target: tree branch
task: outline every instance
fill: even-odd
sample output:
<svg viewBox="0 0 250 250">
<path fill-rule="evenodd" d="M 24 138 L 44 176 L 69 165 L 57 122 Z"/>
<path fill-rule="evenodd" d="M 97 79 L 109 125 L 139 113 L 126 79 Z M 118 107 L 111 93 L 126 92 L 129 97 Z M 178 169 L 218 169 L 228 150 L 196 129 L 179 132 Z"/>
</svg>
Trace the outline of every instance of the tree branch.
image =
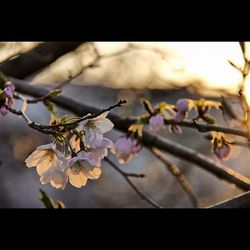
<svg viewBox="0 0 250 250">
<path fill-rule="evenodd" d="M 6 62 L 0 65 L 0 70 L 6 75 L 11 75 L 17 78 L 23 79 L 55 61 L 59 57 L 75 49 L 84 42 L 46 42 L 39 45 L 33 49 L 27 52 L 12 60 Z"/>
<path fill-rule="evenodd" d="M 231 199 L 229 199 L 225 201 L 219 203 L 209 207 L 207 207 L 211 209 L 216 208 L 214 209 L 221 208 L 250 208 L 250 192 L 245 192 L 247 193 L 244 193 Z"/>
<path fill-rule="evenodd" d="M 173 176 L 174 176 L 181 186 L 190 199 L 194 207 L 198 207 L 199 206 L 197 197 L 196 196 L 193 191 L 192 185 L 191 184 L 185 176 L 175 164 L 173 164 L 167 160 L 165 156 L 160 151 L 155 148 L 149 148 L 150 151 L 163 163 Z"/>
<path fill-rule="evenodd" d="M 161 150 L 168 152 L 173 155 L 180 158 L 184 159 L 197 165 L 218 177 L 231 183 L 233 183 L 240 188 L 244 190 L 250 190 L 250 179 L 244 176 L 216 161 L 196 151 L 181 145 L 170 140 L 156 135 L 144 129 L 143 134 L 142 141 L 145 146 L 156 147 Z M 101 111 L 100 109 L 84 104 L 67 97 L 61 95 L 52 100 L 54 103 L 61 107 L 71 111 L 77 115 L 81 116 L 85 115 L 89 113 L 97 113 Z M 16 90 L 24 94 L 30 95 L 36 97 L 40 97 L 46 95 L 50 90 L 50 89 L 38 86 L 27 84 L 26 82 L 11 78 L 8 78 L 15 84 Z M 113 113 L 109 113 L 108 117 L 114 123 L 116 128 L 124 132 L 127 132 L 128 127 L 136 121 L 135 119 L 127 118 L 123 118 Z"/>
<path fill-rule="evenodd" d="M 149 198 L 140 191 L 135 185 L 136 184 L 133 184 L 129 178 L 129 175 L 121 170 L 117 165 L 116 167 L 116 164 L 108 158 L 105 158 L 105 161 L 109 163 L 111 167 L 112 167 L 118 172 L 122 175 L 127 182 L 138 195 L 144 200 L 156 208 L 162 208 L 161 206 L 151 199 Z"/>
</svg>

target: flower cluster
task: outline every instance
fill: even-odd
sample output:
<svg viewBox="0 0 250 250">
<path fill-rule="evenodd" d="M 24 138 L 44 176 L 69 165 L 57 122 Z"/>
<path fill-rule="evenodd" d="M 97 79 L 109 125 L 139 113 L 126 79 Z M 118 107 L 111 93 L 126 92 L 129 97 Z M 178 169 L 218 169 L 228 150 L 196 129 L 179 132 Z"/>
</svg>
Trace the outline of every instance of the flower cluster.
<svg viewBox="0 0 250 250">
<path fill-rule="evenodd" d="M 40 176 L 40 180 L 42 184 L 50 183 L 54 187 L 64 189 L 68 181 L 74 186 L 78 188 L 86 185 L 88 179 L 98 179 L 101 174 L 101 160 L 107 156 L 108 152 L 113 146 L 113 142 L 109 139 L 104 137 L 104 134 L 112 129 L 114 125 L 110 120 L 106 118 L 107 112 L 94 118 L 81 121 L 71 135 L 70 141 L 61 135 L 58 140 L 61 143 L 68 146 L 70 154 L 68 155 L 59 151 L 57 148 L 57 141 L 46 145 L 39 146 L 25 161 L 27 167 L 36 167 L 37 172 Z"/>
<path fill-rule="evenodd" d="M 2 115 L 6 115 L 8 112 L 7 108 L 9 108 L 14 105 L 14 100 L 13 96 L 15 88 L 13 84 L 9 81 L 8 81 L 4 84 L 3 89 L 0 89 L 0 114 Z"/>
</svg>

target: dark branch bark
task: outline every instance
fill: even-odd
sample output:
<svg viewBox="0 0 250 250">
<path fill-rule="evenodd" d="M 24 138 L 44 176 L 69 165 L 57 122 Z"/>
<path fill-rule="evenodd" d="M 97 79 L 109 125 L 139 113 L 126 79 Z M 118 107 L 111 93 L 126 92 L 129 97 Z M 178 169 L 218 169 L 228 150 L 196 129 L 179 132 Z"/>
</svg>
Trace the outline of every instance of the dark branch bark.
<svg viewBox="0 0 250 250">
<path fill-rule="evenodd" d="M 209 207 L 207 208 L 250 208 L 250 192 L 247 192 L 231 199 L 225 201 Z"/>
<path fill-rule="evenodd" d="M 6 62 L 0 65 L 0 71 L 6 75 L 10 75 L 17 78 L 22 79 L 32 74 L 53 62 L 58 58 L 63 55 L 77 48 L 82 42 L 48 42 L 43 43 L 30 51 L 12 60 Z"/>
<path fill-rule="evenodd" d="M 170 140 L 156 135 L 144 129 L 142 141 L 145 146 L 152 147 L 157 147 L 157 148 L 170 153 L 175 156 L 183 159 L 193 163 L 199 166 L 205 170 L 222 179 L 234 184 L 240 188 L 244 190 L 250 190 L 250 179 L 244 176 L 216 161 L 194 150 L 174 142 Z M 100 109 L 81 103 L 65 96 L 62 95 L 56 98 L 52 101 L 59 106 L 73 112 L 77 115 L 81 116 L 85 115 L 89 113 L 99 113 Z M 38 86 L 31 85 L 26 82 L 11 78 L 8 78 L 15 84 L 16 90 L 24 94 L 30 95 L 35 97 L 39 97 L 47 94 L 50 90 L 50 89 Z M 112 121 L 117 129 L 126 132 L 128 128 L 135 120 L 128 118 L 123 118 L 110 112 L 108 116 Z"/>
</svg>

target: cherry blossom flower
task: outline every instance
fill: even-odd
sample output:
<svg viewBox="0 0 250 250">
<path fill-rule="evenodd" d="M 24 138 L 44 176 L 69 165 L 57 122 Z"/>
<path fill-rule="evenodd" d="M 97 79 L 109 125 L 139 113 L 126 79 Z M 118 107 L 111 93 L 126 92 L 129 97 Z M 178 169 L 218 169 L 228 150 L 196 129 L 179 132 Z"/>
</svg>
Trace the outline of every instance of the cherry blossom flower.
<svg viewBox="0 0 250 250">
<path fill-rule="evenodd" d="M 103 138 L 102 144 L 98 147 L 94 149 L 90 149 L 89 151 L 84 154 L 87 155 L 89 159 L 93 159 L 97 165 L 99 165 L 101 164 L 101 160 L 108 155 L 108 148 L 111 149 L 112 149 L 114 145 L 112 141 L 111 140 L 107 138 Z"/>
<path fill-rule="evenodd" d="M 74 157 L 69 161 L 67 169 L 67 174 L 69 178 L 70 183 L 75 187 L 80 188 L 86 185 L 88 179 L 98 179 L 100 176 L 102 171 L 101 170 L 101 166 L 97 164 L 95 160 L 93 158 L 89 157 L 89 155 L 82 151 L 75 157 Z"/>
<path fill-rule="evenodd" d="M 154 116 L 152 116 L 149 120 L 149 130 L 153 131 L 154 132 L 160 131 L 164 126 L 164 120 L 163 116 L 162 116 L 158 114 Z"/>
<path fill-rule="evenodd" d="M 59 165 L 60 162 L 64 160 L 64 158 L 60 152 L 56 149 L 56 145 L 55 143 L 51 143 L 49 144 L 44 145 L 37 147 L 37 148 L 25 161 L 26 165 L 30 168 L 32 167 L 36 167 L 37 173 L 41 176 L 44 172 L 53 167 Z"/>
<path fill-rule="evenodd" d="M 74 151 L 75 152 L 81 151 L 80 150 L 80 141 L 81 139 L 77 136 L 75 134 L 71 137 L 70 142 L 70 144 L 72 148 Z"/>
<path fill-rule="evenodd" d="M 108 113 L 109 112 L 104 112 L 104 113 L 95 118 L 91 119 L 88 119 L 83 121 L 79 124 L 79 128 L 83 130 L 84 130 L 85 134 L 84 139 L 85 139 L 85 143 L 92 148 L 100 147 L 102 143 L 103 139 L 103 134 L 111 130 L 114 126 L 114 124 L 108 119 L 106 117 Z"/>
<path fill-rule="evenodd" d="M 60 165 L 56 165 L 50 168 L 41 174 L 40 180 L 42 184 L 46 184 L 50 182 L 50 183 L 53 187 L 58 188 L 64 189 L 68 181 L 68 177 L 66 173 L 67 168 L 65 167 L 67 166 L 65 161 L 60 161 L 58 164 Z"/>
<path fill-rule="evenodd" d="M 116 142 L 114 146 L 111 150 L 112 153 L 116 154 L 118 161 L 121 164 L 123 164 L 130 160 L 134 155 L 138 154 L 142 147 L 140 143 L 134 144 L 134 141 L 130 138 L 125 137 L 127 136 L 121 136 Z"/>
</svg>

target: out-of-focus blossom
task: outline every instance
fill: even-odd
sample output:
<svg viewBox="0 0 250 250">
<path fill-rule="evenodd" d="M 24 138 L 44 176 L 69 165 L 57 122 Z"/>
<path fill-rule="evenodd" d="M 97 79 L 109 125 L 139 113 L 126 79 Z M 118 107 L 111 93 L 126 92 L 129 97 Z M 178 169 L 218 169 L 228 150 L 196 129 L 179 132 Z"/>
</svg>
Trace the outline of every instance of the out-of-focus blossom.
<svg viewBox="0 0 250 250">
<path fill-rule="evenodd" d="M 174 125 L 170 125 L 169 130 L 171 133 L 180 134 L 182 134 L 182 130 L 181 127 L 175 124 Z"/>
<path fill-rule="evenodd" d="M 83 121 L 79 124 L 79 128 L 85 131 L 85 136 L 84 134 L 85 142 L 89 147 L 93 148 L 100 147 L 102 143 L 103 139 L 103 134 L 111 130 L 114 126 L 114 124 L 108 119 L 106 117 L 108 113 L 109 112 L 104 112 L 104 113 L 97 117 L 92 119 L 88 119 Z"/>
<path fill-rule="evenodd" d="M 184 98 L 185 99 L 180 99 L 177 101 L 175 106 L 178 111 L 180 112 L 184 112 L 188 111 L 189 107 L 189 100 Z"/>
<path fill-rule="evenodd" d="M 136 154 L 138 154 L 142 147 L 140 144 L 134 144 L 134 141 L 130 138 L 125 137 L 127 136 L 121 136 L 116 142 L 114 146 L 111 151 L 112 151 L 112 153 L 116 154 L 118 161 L 121 164 L 123 164 L 130 160 Z"/>
<path fill-rule="evenodd" d="M 227 160 L 230 154 L 231 150 L 231 146 L 227 143 L 224 140 L 220 141 L 216 138 L 215 137 L 213 144 L 213 152 L 218 159 L 221 160 Z"/>
<path fill-rule="evenodd" d="M 1 107 L 0 111 L 1 115 L 5 116 L 8 112 L 9 111 L 5 108 L 7 107 Z"/>
<path fill-rule="evenodd" d="M 7 97 L 11 99 L 12 97 L 13 99 L 13 94 L 15 89 L 14 85 L 9 81 L 7 83 L 6 81 L 6 86 L 4 90 L 4 92 L 6 96 Z"/>
<path fill-rule="evenodd" d="M 149 120 L 149 130 L 153 131 L 154 132 L 160 131 L 164 126 L 164 119 L 162 115 L 156 114 L 158 115 L 152 116 Z"/>
<path fill-rule="evenodd" d="M 176 104 L 175 106 L 177 110 L 177 112 L 174 117 L 175 122 L 180 122 L 184 120 L 186 118 L 188 110 L 189 110 L 189 100 L 187 99 L 179 99 Z"/>
<path fill-rule="evenodd" d="M 14 100 L 13 96 L 15 88 L 13 84 L 9 81 L 7 82 L 6 82 L 5 86 L 6 86 L 3 91 L 5 100 L 3 101 L 3 105 L 5 105 L 0 108 L 0 114 L 2 115 L 6 115 L 8 112 L 7 108 L 5 106 L 7 106 L 9 108 L 14 105 Z"/>
</svg>

